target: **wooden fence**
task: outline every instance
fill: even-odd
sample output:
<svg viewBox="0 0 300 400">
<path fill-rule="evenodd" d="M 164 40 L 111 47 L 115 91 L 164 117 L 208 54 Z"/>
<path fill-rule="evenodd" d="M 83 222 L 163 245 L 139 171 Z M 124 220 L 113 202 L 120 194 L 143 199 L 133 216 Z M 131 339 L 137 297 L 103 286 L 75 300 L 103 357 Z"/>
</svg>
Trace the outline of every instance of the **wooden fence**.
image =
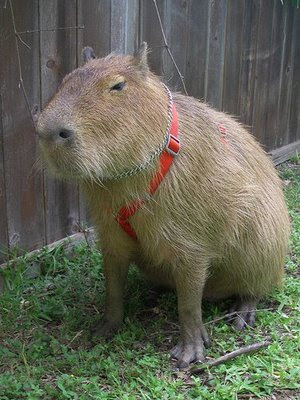
<svg viewBox="0 0 300 400">
<path fill-rule="evenodd" d="M 57 181 L 35 168 L 36 152 L 36 139 L 28 108 L 35 114 L 41 109 L 53 94 L 64 75 L 81 63 L 80 55 L 82 46 L 92 45 L 99 57 L 114 51 L 132 53 L 142 40 L 147 41 L 151 49 L 150 65 L 173 89 L 180 90 L 181 84 L 165 48 L 152 0 L 0 0 L 0 177 L 0 250 L 5 254 L 8 248 L 35 249 L 78 231 L 78 223 L 84 225 L 87 217 L 84 202 L 77 187 Z M 300 144 L 300 99 L 299 95 L 300 67 L 300 11 L 293 0 L 265 0 L 157 0 L 158 5 L 169 46 L 184 77 L 189 94 L 205 100 L 217 108 L 239 116 L 242 121 L 251 127 L 253 133 L 269 151 L 289 144 L 292 149 Z M 23 85 L 27 95 L 27 106 L 22 89 Z"/>
</svg>

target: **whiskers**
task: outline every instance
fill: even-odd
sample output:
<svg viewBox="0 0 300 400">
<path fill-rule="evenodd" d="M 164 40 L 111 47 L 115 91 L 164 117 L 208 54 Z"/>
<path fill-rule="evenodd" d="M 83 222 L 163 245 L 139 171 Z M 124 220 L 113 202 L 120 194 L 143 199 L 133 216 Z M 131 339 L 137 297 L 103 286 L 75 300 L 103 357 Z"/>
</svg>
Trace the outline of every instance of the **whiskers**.
<svg viewBox="0 0 300 400">
<path fill-rule="evenodd" d="M 118 172 L 108 156 L 102 152 L 100 157 L 95 154 L 85 152 L 81 145 L 80 150 L 74 149 L 70 152 L 58 147 L 41 151 L 36 160 L 33 167 L 33 173 L 37 175 L 46 169 L 52 175 L 64 181 L 75 181 L 81 182 L 87 185 L 96 185 L 105 190 L 109 190 L 106 183 L 105 184 L 107 177 L 103 175 L 103 170 L 109 169 L 110 173 L 114 174 Z M 108 169 L 105 163 L 109 164 Z"/>
<path fill-rule="evenodd" d="M 42 174 L 46 167 L 46 164 L 39 155 L 34 162 L 30 170 L 29 177 L 29 179 L 34 178 L 36 178 Z"/>
</svg>

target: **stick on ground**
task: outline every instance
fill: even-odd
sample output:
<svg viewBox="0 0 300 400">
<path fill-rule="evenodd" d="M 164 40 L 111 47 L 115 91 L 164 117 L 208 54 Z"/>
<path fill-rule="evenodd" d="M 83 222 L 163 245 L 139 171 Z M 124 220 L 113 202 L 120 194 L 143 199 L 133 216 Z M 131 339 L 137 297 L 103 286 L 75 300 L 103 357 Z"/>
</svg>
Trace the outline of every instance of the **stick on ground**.
<svg viewBox="0 0 300 400">
<path fill-rule="evenodd" d="M 238 349 L 224 355 L 218 358 L 213 360 L 209 360 L 208 362 L 204 363 L 198 368 L 194 369 L 190 371 L 190 375 L 194 375 L 202 373 L 205 368 L 208 367 L 216 366 L 235 358 L 241 355 L 256 351 L 271 344 L 271 338 L 267 336 L 266 340 L 242 347 Z"/>
</svg>

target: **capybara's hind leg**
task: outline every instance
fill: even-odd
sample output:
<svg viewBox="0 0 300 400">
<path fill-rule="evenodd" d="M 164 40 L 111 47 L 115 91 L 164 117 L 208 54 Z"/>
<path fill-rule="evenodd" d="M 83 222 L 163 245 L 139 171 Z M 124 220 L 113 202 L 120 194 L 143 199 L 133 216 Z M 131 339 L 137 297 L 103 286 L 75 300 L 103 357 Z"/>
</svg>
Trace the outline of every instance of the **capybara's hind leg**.
<svg viewBox="0 0 300 400">
<path fill-rule="evenodd" d="M 231 307 L 230 312 L 236 312 L 237 314 L 234 319 L 232 324 L 235 329 L 239 331 L 243 330 L 244 328 L 248 326 L 252 327 L 254 325 L 256 316 L 256 312 L 257 300 L 253 299 L 242 299 L 240 298 L 236 300 L 235 304 Z"/>
</svg>

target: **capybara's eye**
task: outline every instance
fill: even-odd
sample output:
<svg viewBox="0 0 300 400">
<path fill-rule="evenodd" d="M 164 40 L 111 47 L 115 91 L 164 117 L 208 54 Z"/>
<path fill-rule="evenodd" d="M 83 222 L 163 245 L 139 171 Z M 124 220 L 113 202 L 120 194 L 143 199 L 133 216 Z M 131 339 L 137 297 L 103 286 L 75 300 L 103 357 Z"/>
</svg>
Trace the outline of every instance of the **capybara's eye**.
<svg viewBox="0 0 300 400">
<path fill-rule="evenodd" d="M 124 88 L 125 84 L 125 81 L 121 81 L 123 82 L 120 82 L 116 84 L 110 88 L 111 92 L 113 90 L 120 91 Z"/>
</svg>

